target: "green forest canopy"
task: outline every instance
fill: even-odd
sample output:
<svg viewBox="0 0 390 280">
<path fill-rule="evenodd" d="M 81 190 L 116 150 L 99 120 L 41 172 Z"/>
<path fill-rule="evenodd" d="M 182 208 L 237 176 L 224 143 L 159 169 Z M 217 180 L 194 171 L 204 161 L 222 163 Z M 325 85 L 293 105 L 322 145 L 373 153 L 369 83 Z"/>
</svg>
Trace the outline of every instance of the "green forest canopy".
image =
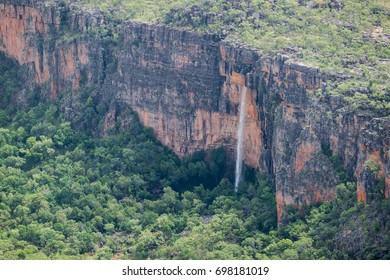
<svg viewBox="0 0 390 280">
<path fill-rule="evenodd" d="M 286 223 L 276 227 L 275 188 L 258 173 L 253 181 L 241 184 L 239 193 L 235 193 L 229 179 L 220 177 L 215 184 L 216 161 L 223 160 L 217 150 L 212 160 L 205 161 L 201 155 L 182 161 L 154 140 L 149 130 L 137 124 L 127 133 L 99 138 L 74 130 L 69 123 L 63 120 L 56 106 L 42 104 L 25 112 L 21 111 L 11 117 L 0 110 L 2 125 L 0 129 L 0 259 L 239 259 L 367 259 L 390 258 L 390 240 L 389 231 L 390 201 L 377 197 L 368 205 L 356 202 L 356 184 L 347 182 L 338 185 L 336 200 L 306 209 L 307 215 L 303 217 L 296 216 L 294 209 L 285 219 Z"/>
</svg>

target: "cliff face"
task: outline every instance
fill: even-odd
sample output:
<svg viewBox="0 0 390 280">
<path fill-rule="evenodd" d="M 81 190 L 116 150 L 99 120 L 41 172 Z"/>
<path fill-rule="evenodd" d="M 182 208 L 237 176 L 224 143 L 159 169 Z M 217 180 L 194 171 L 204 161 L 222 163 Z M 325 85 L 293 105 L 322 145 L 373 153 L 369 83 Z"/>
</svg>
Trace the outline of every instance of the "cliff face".
<svg viewBox="0 0 390 280">
<path fill-rule="evenodd" d="M 334 158 L 339 157 L 340 166 L 357 179 L 358 199 L 367 202 L 379 180 L 383 180 L 382 195 L 388 198 L 390 190 L 389 135 L 389 120 L 349 112 L 344 106 L 342 97 L 315 93 L 323 90 L 324 82 L 318 69 L 290 62 L 287 57 L 281 56 L 271 59 L 262 57 L 259 52 L 245 48 L 239 49 L 225 45 L 212 35 L 201 35 L 165 27 L 134 23 L 130 23 L 119 29 L 119 40 L 115 41 L 116 47 L 111 49 L 100 39 L 91 40 L 90 32 L 105 23 L 106 19 L 99 13 L 79 12 L 71 7 L 57 3 L 46 4 L 38 0 L 7 0 L 0 7 L 0 50 L 29 68 L 34 77 L 32 83 L 40 85 L 42 94 L 53 99 L 63 96 L 65 110 L 72 110 L 79 101 L 79 90 L 81 86 L 99 84 L 102 97 L 110 107 L 104 119 L 103 130 L 110 130 L 120 116 L 115 104 L 128 104 L 138 115 L 141 123 L 152 128 L 157 138 L 181 157 L 199 150 L 207 150 L 222 146 L 234 158 L 239 118 L 239 104 L 244 84 L 248 89 L 247 93 L 243 159 L 247 165 L 258 168 L 272 177 L 275 181 L 278 215 L 279 221 L 287 204 L 298 208 L 333 198 L 335 194 L 335 186 L 339 180 Z M 106 75 L 110 67 L 114 74 Z"/>
<path fill-rule="evenodd" d="M 238 110 L 245 78 L 244 74 L 229 69 L 227 62 L 228 57 L 223 46 L 220 46 L 216 38 L 208 35 L 198 35 L 184 31 L 133 23 L 122 29 L 123 47 L 118 59 L 118 76 L 114 81 L 118 99 L 127 102 L 138 113 L 140 121 L 146 126 L 152 127 L 157 138 L 164 144 L 181 156 L 189 155 L 198 150 L 206 150 L 223 146 L 231 153 L 235 150 L 238 121 Z M 262 135 L 259 114 L 257 107 L 255 90 L 251 88 L 246 107 L 245 161 L 248 165 L 257 166 L 262 149 Z"/>
<path fill-rule="evenodd" d="M 70 88 L 77 90 L 80 84 L 80 74 L 82 70 L 88 71 L 87 75 L 89 82 L 96 82 L 103 73 L 91 70 L 102 69 L 101 59 L 95 59 L 99 54 L 99 42 L 91 42 L 70 38 L 76 34 L 98 26 L 101 19 L 95 15 L 70 13 L 69 7 L 62 5 L 49 5 L 39 1 L 22 1 L 8 1 L 0 4 L 0 50 L 18 61 L 20 65 L 25 65 L 30 68 L 34 76 L 33 82 L 43 87 L 43 93 L 50 93 L 52 100 Z"/>
</svg>

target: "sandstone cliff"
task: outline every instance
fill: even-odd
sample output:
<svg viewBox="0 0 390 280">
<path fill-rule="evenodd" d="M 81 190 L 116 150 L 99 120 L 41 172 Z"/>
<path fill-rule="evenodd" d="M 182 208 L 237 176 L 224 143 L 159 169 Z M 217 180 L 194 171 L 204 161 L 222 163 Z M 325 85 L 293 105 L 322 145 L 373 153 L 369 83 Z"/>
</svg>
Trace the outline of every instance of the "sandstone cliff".
<svg viewBox="0 0 390 280">
<path fill-rule="evenodd" d="M 137 114 L 141 123 L 152 128 L 156 137 L 179 156 L 185 156 L 199 150 L 207 150 L 223 146 L 229 155 L 234 155 L 237 139 L 238 113 L 243 84 L 247 87 L 246 115 L 243 160 L 248 166 L 255 167 L 269 175 L 275 181 L 278 218 L 280 221 L 286 205 L 300 207 L 334 198 L 336 185 L 339 180 L 334 158 L 348 174 L 357 180 L 357 199 L 367 202 L 376 185 L 383 181 L 383 188 L 378 191 L 388 199 L 390 190 L 389 118 L 375 118 L 367 113 L 353 112 L 345 107 L 342 96 L 332 96 L 325 92 L 326 80 L 318 69 L 302 65 L 281 55 L 274 58 L 263 57 L 260 52 L 246 48 L 237 48 L 226 45 L 217 36 L 197 34 L 188 31 L 131 22 L 118 27 L 101 13 L 81 11 L 75 7 L 57 2 L 50 3 L 37 0 L 5 0 L 0 5 L 0 50 L 28 69 L 31 74 L 30 84 L 39 85 L 42 95 L 54 99 L 62 98 L 62 105 L 69 119 L 76 117 L 82 87 L 97 85 L 100 97 L 107 106 L 103 123 L 103 133 L 113 127 L 118 119 L 126 120 L 117 104 L 129 105 Z M 116 27 L 117 39 L 110 33 Z M 127 121 L 122 121 L 123 130 Z M 103 36 L 101 30 L 108 31 Z"/>
</svg>

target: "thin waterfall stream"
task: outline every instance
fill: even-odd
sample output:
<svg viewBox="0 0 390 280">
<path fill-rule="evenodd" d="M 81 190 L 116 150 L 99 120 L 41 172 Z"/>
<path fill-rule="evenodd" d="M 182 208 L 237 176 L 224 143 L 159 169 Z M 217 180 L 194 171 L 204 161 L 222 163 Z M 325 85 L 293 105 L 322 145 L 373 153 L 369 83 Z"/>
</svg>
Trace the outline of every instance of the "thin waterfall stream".
<svg viewBox="0 0 390 280">
<path fill-rule="evenodd" d="M 246 99 L 247 89 L 245 85 L 243 85 L 242 90 L 241 100 L 240 107 L 239 123 L 237 135 L 238 140 L 237 143 L 237 155 L 236 159 L 235 178 L 235 182 L 234 189 L 236 193 L 238 190 L 238 186 L 240 181 L 242 170 L 242 161 L 243 143 L 244 131 L 245 115 L 245 111 Z"/>
</svg>

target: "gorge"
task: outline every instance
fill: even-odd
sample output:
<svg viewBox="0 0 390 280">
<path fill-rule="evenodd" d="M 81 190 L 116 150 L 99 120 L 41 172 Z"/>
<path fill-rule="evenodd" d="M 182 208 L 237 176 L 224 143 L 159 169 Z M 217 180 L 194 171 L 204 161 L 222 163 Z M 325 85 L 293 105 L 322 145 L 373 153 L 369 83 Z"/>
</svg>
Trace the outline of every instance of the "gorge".
<svg viewBox="0 0 390 280">
<path fill-rule="evenodd" d="M 152 129 L 157 139 L 180 157 L 188 156 L 197 151 L 223 147 L 232 162 L 236 153 L 240 154 L 238 130 L 243 130 L 242 159 L 246 165 L 260 170 L 275 182 L 278 220 L 282 221 L 286 206 L 298 208 L 335 198 L 335 187 L 339 181 L 338 169 L 342 167 L 357 183 L 357 200 L 368 203 L 378 181 L 384 180 L 384 188 L 378 191 L 387 200 L 390 193 L 390 121 L 388 117 L 379 117 L 364 111 L 352 110 L 345 104 L 343 96 L 330 94 L 327 90 L 328 80 L 338 81 L 344 77 L 326 75 L 317 68 L 305 65 L 282 54 L 271 57 L 263 56 L 261 52 L 245 46 L 237 47 L 228 44 L 213 34 L 199 34 L 187 30 L 134 22 L 128 22 L 114 28 L 115 34 L 108 27 L 114 24 L 103 13 L 83 11 L 61 1 L 48 2 L 37 0 L 5 0 L 0 5 L 0 51 L 17 61 L 27 71 L 24 79 L 27 89 L 39 89 L 39 96 L 53 101 L 61 99 L 60 106 L 68 120 L 72 121 L 79 116 L 83 89 L 94 87 L 99 104 L 103 104 L 101 123 L 92 129 L 104 136 L 119 123 L 122 131 L 131 120 L 121 108 L 128 107 L 136 112 L 141 123 Z M 14 101 L 23 104 L 26 98 L 23 91 L 12 97 Z M 245 114 L 245 128 L 239 129 L 241 114 Z M 338 157 L 341 166 L 335 166 L 332 157 Z"/>
</svg>

